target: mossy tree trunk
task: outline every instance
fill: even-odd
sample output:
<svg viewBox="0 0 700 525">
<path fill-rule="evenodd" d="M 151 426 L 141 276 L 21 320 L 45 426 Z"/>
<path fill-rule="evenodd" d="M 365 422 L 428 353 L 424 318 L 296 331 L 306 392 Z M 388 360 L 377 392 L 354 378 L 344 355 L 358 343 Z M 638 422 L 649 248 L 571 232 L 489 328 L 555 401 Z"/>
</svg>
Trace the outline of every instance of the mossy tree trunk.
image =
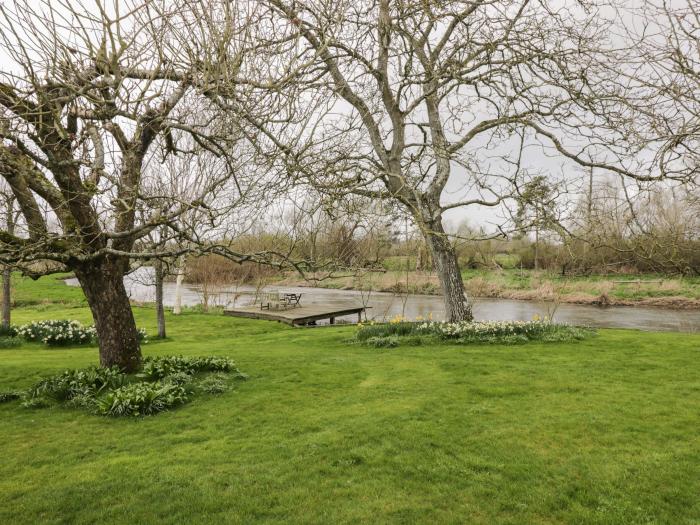
<svg viewBox="0 0 700 525">
<path fill-rule="evenodd" d="M 137 371 L 141 363 L 141 350 L 135 322 L 128 295 L 124 286 L 123 280 L 129 261 L 124 258 L 110 257 L 88 263 L 75 269 L 75 273 L 82 287 L 92 312 L 99 343 L 100 364 L 104 367 L 117 366 L 127 372 Z"/>
</svg>

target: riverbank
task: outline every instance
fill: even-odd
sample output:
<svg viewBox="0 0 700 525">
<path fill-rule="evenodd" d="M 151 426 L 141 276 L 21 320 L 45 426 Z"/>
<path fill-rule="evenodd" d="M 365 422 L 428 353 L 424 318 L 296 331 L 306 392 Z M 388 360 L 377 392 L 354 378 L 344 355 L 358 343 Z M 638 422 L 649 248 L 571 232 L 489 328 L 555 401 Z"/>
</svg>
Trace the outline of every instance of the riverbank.
<svg viewBox="0 0 700 525">
<path fill-rule="evenodd" d="M 620 274 L 577 277 L 565 277 L 545 272 L 512 269 L 494 271 L 470 270 L 462 272 L 467 292 L 473 297 L 603 306 L 636 306 L 678 309 L 700 309 L 700 278 L 684 278 L 655 275 Z M 440 288 L 437 276 L 430 272 L 416 272 L 387 271 L 383 272 L 365 272 L 356 276 L 344 276 L 324 278 L 319 280 L 305 280 L 298 275 L 289 273 L 269 283 L 280 286 L 312 287 L 342 290 L 375 291 L 419 295 L 440 295 Z"/>
<path fill-rule="evenodd" d="M 700 517 L 697 436 L 700 419 L 696 404 L 699 335 L 648 333 L 626 330 L 601 330 L 597 338 L 574 343 L 408 347 L 384 350 L 346 343 L 356 329 L 342 326 L 320 330 L 293 329 L 280 324 L 188 312 L 177 317 L 167 313 L 168 339 L 151 341 L 143 347 L 144 355 L 227 356 L 250 378 L 223 394 L 203 396 L 176 410 L 136 420 L 106 418 L 67 408 L 25 409 L 17 401 L 0 404 L 0 522 L 16 524 L 63 523 L 528 523 L 695 523 Z M 46 348 L 36 342 L 1 351 L 0 382 L 3 390 L 22 390 L 48 374 L 98 363 L 96 347 Z M 14 323 L 61 318 L 92 323 L 89 308 L 79 305 L 79 291 L 51 278 L 21 284 L 21 299 L 32 301 L 49 292 L 51 300 L 13 311 Z M 137 325 L 155 333 L 154 308 L 133 308 Z"/>
<path fill-rule="evenodd" d="M 478 298 L 473 301 L 473 312 L 476 320 L 528 321 L 536 317 L 546 316 L 564 323 L 602 328 L 628 328 L 649 331 L 696 332 L 700 330 L 700 310 L 682 309 L 671 309 L 637 306 L 633 308 L 613 306 L 603 307 L 593 305 L 560 303 L 544 301 Z M 367 320 L 385 322 L 395 318 L 444 320 L 444 299 L 438 295 L 410 295 L 387 292 L 346 290 L 266 284 L 265 291 L 272 292 L 301 294 L 303 306 L 334 304 L 343 309 L 349 305 L 366 307 Z M 181 305 L 199 311 L 207 311 L 225 307 L 246 306 L 251 305 L 260 289 L 250 285 L 235 285 L 208 289 L 206 296 L 208 307 L 204 306 L 205 295 L 200 287 L 187 284 L 181 288 Z M 153 304 L 155 296 L 154 286 L 143 284 L 149 282 L 148 269 L 144 268 L 125 278 L 125 286 L 133 305 Z M 165 282 L 163 298 L 166 308 L 175 305 L 175 283 Z M 75 288 L 80 287 L 76 279 L 70 279 L 65 282 Z M 338 318 L 338 322 L 354 322 L 356 317 Z"/>
</svg>

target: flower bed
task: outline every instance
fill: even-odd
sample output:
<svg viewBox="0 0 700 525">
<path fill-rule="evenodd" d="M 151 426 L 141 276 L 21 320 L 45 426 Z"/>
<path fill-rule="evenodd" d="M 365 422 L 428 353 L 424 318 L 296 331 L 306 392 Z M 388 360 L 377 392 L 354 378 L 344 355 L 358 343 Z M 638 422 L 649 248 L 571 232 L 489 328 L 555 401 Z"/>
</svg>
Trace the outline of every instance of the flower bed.
<svg viewBox="0 0 700 525">
<path fill-rule="evenodd" d="M 526 321 L 442 322 L 427 321 L 421 322 L 396 321 L 385 324 L 375 324 L 361 325 L 354 339 L 376 347 L 396 347 L 401 340 L 420 345 L 429 342 L 447 341 L 459 344 L 479 343 L 502 344 L 514 344 L 532 341 L 556 342 L 580 340 L 594 335 L 595 331 L 589 328 L 553 323 L 546 319 Z M 388 344 L 390 339 L 393 344 Z"/>
<path fill-rule="evenodd" d="M 94 326 L 86 326 L 75 320 L 45 320 L 43 321 L 37 321 L 20 326 L 17 330 L 17 335 L 28 341 L 39 341 L 49 346 L 68 346 L 89 344 L 97 341 L 97 334 Z M 139 341 L 147 343 L 147 332 L 143 329 L 139 327 L 138 332 Z"/>
<path fill-rule="evenodd" d="M 43 408 L 58 404 L 71 407 L 84 409 L 96 414 L 111 416 L 141 416 L 152 415 L 189 402 L 196 393 L 221 394 L 231 389 L 233 381 L 247 378 L 228 357 L 202 357 L 161 356 L 146 358 L 141 374 L 126 374 L 116 367 L 106 368 L 93 367 L 69 370 L 43 379 L 24 392 L 0 392 L 0 403 L 21 399 L 24 408 Z"/>
<path fill-rule="evenodd" d="M 63 346 L 89 344 L 96 338 L 96 333 L 95 328 L 82 325 L 80 322 L 73 320 L 45 320 L 34 322 L 20 326 L 18 330 L 18 335 L 29 341 L 40 341 L 50 346 Z"/>
</svg>

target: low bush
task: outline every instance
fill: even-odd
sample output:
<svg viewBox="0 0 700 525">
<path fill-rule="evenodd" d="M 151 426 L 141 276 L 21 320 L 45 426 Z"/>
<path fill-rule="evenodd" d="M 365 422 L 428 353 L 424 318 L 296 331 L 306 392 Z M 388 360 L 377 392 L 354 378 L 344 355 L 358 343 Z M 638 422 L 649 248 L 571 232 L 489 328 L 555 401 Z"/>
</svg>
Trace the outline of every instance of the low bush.
<svg viewBox="0 0 700 525">
<path fill-rule="evenodd" d="M 151 415 L 185 403 L 189 400 L 189 392 L 185 386 L 169 382 L 157 381 L 150 383 L 141 382 L 125 385 L 109 392 L 95 401 L 96 410 L 99 414 L 113 416 L 140 416 Z"/>
<path fill-rule="evenodd" d="M 553 323 L 546 320 L 534 321 L 500 321 L 478 322 L 411 322 L 403 321 L 384 324 L 374 324 L 361 326 L 355 336 L 355 340 L 373 346 L 395 346 L 391 337 L 395 338 L 396 345 L 400 341 L 413 345 L 422 344 L 428 341 L 447 341 L 460 344 L 478 343 L 495 344 L 518 344 L 531 341 L 554 342 L 562 342 L 580 340 L 594 335 L 595 331 L 589 328 Z"/>
</svg>

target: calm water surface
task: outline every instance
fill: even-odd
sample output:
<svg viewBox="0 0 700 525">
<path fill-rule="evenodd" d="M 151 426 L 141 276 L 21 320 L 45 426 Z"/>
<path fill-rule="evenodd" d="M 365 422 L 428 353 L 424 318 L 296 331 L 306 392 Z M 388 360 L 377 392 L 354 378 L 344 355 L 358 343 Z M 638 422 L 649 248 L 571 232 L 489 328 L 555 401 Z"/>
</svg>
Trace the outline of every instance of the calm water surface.
<svg viewBox="0 0 700 525">
<path fill-rule="evenodd" d="M 643 307 L 602 307 L 587 305 L 563 304 L 556 306 L 544 303 L 503 299 L 479 298 L 475 300 L 474 313 L 477 320 L 530 320 L 536 315 L 554 314 L 555 321 L 605 328 L 628 328 L 646 330 L 696 332 L 700 331 L 700 310 L 677 310 Z M 442 297 L 427 295 L 400 296 L 393 293 L 349 291 L 307 287 L 267 286 L 265 291 L 281 291 L 302 293 L 302 304 L 321 303 L 342 306 L 349 305 L 368 306 L 367 319 L 387 320 L 399 315 L 412 319 L 431 316 L 435 320 L 443 320 L 445 312 Z M 132 300 L 143 302 L 154 302 L 155 294 L 150 268 L 140 268 L 125 278 L 125 285 Z M 255 295 L 255 287 L 243 285 L 220 288 L 210 294 L 209 305 L 241 306 L 253 303 Z M 202 303 L 203 295 L 201 288 L 194 285 L 183 285 L 182 306 L 193 306 Z M 164 301 L 167 307 L 174 305 L 175 283 L 164 283 Z M 77 279 L 68 279 L 67 284 L 78 287 Z M 356 321 L 356 316 L 349 316 L 348 321 Z"/>
</svg>

